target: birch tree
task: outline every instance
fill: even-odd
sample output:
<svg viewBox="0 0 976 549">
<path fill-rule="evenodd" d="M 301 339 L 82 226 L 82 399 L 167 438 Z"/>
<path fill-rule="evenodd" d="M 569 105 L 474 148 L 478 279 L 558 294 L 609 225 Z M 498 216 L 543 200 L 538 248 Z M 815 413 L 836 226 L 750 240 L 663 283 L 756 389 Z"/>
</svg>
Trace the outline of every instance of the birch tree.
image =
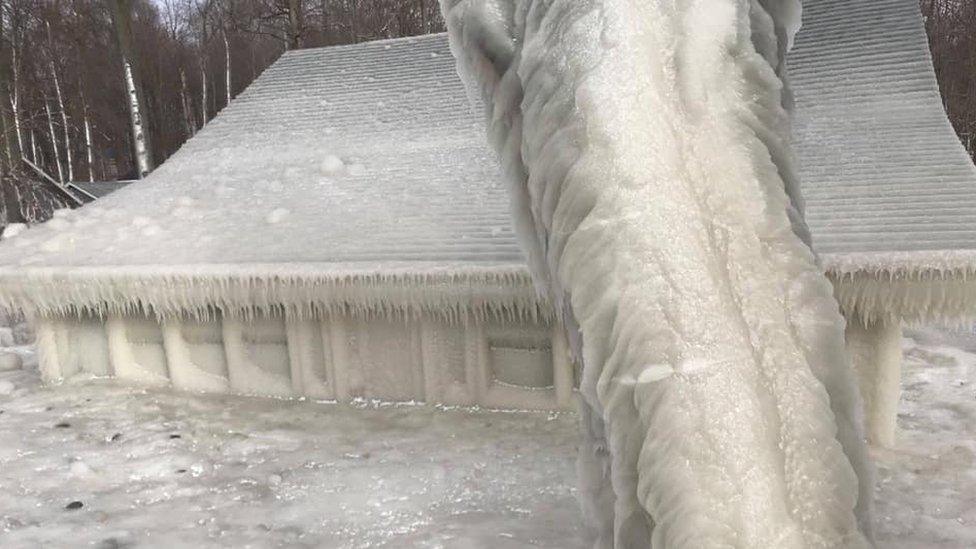
<svg viewBox="0 0 976 549">
<path fill-rule="evenodd" d="M 123 76 L 131 122 L 132 138 L 138 174 L 141 179 L 147 176 L 153 168 L 152 152 L 146 116 L 145 101 L 140 79 L 132 34 L 132 9 L 131 0 L 110 0 L 110 4 L 120 53 L 122 58 L 122 64 Z"/>
<path fill-rule="evenodd" d="M 201 59 L 200 71 L 201 73 L 201 127 L 205 126 L 208 121 L 208 85 L 205 61 Z"/>
<path fill-rule="evenodd" d="M 65 182 L 64 172 L 60 155 L 58 143 L 58 137 L 56 133 L 49 101 L 46 95 L 43 101 L 47 119 L 49 131 L 49 135 L 58 177 L 58 180 L 61 184 Z"/>
<path fill-rule="evenodd" d="M 38 155 L 35 132 L 32 126 L 28 132 L 30 140 L 31 161 L 36 165 L 38 162 Z"/>
<path fill-rule="evenodd" d="M 59 77 L 59 71 L 55 60 L 56 56 L 56 49 L 51 30 L 50 24 L 48 21 L 46 25 L 48 34 L 49 48 L 49 63 L 55 96 L 62 121 L 65 157 L 64 161 L 66 170 L 67 180 L 74 181 L 74 176 L 72 160 L 72 152 L 70 134 L 70 127 L 65 103 Z"/>
<path fill-rule="evenodd" d="M 83 118 L 83 124 L 85 143 L 86 160 L 88 169 L 89 182 L 94 182 L 94 169 L 93 152 L 90 120 L 87 102 L 83 90 L 81 93 L 81 98 Z"/>
<path fill-rule="evenodd" d="M 22 156 L 24 145 L 22 136 L 19 109 L 20 102 L 19 97 L 19 80 L 18 59 L 17 54 L 18 48 L 16 42 L 12 38 L 11 43 L 11 67 L 10 94 L 11 115 L 17 146 Z"/>
<path fill-rule="evenodd" d="M 226 29 L 222 29 L 222 35 L 225 53 L 225 73 L 226 101 L 225 106 L 229 105 L 232 99 L 232 75 L 231 54 L 229 42 L 227 36 Z"/>
</svg>

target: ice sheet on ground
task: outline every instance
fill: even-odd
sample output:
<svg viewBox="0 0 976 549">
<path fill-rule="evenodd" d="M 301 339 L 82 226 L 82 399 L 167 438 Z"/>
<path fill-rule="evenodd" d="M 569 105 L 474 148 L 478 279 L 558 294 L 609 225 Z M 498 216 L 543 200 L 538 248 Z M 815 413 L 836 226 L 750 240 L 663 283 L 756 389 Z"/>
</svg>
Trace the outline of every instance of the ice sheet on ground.
<svg viewBox="0 0 976 549">
<path fill-rule="evenodd" d="M 80 386 L 40 387 L 34 371 L 0 374 L 0 383 L 14 386 L 0 401 L 0 543 L 4 547 L 58 546 L 68 540 L 74 545 L 128 543 L 165 546 L 414 547 L 576 547 L 580 536 L 574 485 L 575 415 L 525 414 L 436 410 L 414 406 L 357 409 L 310 402 L 211 397 L 127 389 L 100 382 Z M 74 500 L 83 503 L 79 510 L 66 509 Z"/>
<path fill-rule="evenodd" d="M 0 547 L 84 545 L 88 543 L 152 545 L 236 546 L 429 547 L 462 548 L 579 547 L 579 513 L 575 497 L 576 419 L 571 413 L 561 416 L 433 411 L 418 407 L 353 410 L 319 403 L 185 395 L 166 391 L 140 391 L 103 384 L 42 388 L 34 371 L 0 373 L 0 382 L 12 386 L 0 401 Z M 878 478 L 876 497 L 879 546 L 896 549 L 973 547 L 976 541 L 976 337 L 931 330 L 908 332 L 898 446 L 894 451 L 876 451 Z M 73 512 L 64 507 L 77 500 L 84 506 Z"/>
</svg>

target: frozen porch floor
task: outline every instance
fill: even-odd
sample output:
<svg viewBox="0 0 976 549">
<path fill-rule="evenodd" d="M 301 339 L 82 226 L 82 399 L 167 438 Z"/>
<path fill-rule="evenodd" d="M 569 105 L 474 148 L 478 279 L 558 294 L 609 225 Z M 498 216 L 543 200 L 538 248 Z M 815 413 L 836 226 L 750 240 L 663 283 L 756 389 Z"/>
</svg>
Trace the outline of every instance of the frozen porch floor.
<svg viewBox="0 0 976 549">
<path fill-rule="evenodd" d="M 347 408 L 329 404 L 125 389 L 106 382 L 53 388 L 42 388 L 34 371 L 0 373 L 0 543 L 1 547 L 128 546 L 499 548 L 542 547 L 571 549 L 580 546 L 580 516 L 575 499 L 576 417 L 572 414 L 521 414 L 434 410 L 416 406 Z M 973 547 L 976 540 L 976 339 L 931 331 L 912 332 L 905 342 L 906 358 L 898 450 L 878 452 L 877 517 L 880 547 Z M 65 509 L 73 501 L 83 502 L 80 510 Z"/>
</svg>

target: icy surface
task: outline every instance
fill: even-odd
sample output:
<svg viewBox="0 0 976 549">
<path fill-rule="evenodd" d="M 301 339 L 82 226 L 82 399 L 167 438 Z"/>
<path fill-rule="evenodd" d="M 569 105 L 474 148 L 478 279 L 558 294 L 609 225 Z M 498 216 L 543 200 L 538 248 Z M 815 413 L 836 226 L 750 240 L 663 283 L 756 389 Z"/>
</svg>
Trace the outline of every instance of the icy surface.
<svg viewBox="0 0 976 549">
<path fill-rule="evenodd" d="M 303 546 L 473 549 L 540 547 L 581 548 L 574 470 L 577 430 L 575 416 L 437 412 L 415 407 L 351 410 L 328 404 L 182 395 L 166 391 L 137 391 L 104 384 L 42 388 L 35 371 L 0 374 L 0 506 L 0 546 L 16 548 L 95 544 L 149 546 Z M 899 436 L 895 450 L 875 452 L 878 469 L 876 495 L 878 547 L 901 549 L 976 547 L 976 337 L 926 330 L 907 333 Z M 84 505 L 77 512 L 64 509 L 73 500 Z"/>
<path fill-rule="evenodd" d="M 0 373 L 0 547 L 75 546 L 231 547 L 262 546 L 359 548 L 372 547 L 520 548 L 529 546 L 562 549 L 580 547 L 579 513 L 575 497 L 574 451 L 577 432 L 575 415 L 434 410 L 417 406 L 351 407 L 310 402 L 195 396 L 162 391 L 135 391 L 99 381 L 81 386 L 41 387 L 36 372 Z"/>
<path fill-rule="evenodd" d="M 907 331 L 903 344 L 905 356 L 898 420 L 899 430 L 895 449 L 874 451 L 877 466 L 876 515 L 879 547 L 903 549 L 946 547 L 951 548 L 976 547 L 976 336 L 932 329 Z"/>
</svg>

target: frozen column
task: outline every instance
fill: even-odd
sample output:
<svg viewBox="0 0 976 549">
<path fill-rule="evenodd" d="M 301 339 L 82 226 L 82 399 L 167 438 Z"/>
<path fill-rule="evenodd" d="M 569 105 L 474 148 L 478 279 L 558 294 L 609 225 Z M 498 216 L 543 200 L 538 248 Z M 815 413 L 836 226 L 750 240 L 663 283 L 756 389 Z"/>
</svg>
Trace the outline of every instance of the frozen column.
<svg viewBox="0 0 976 549">
<path fill-rule="evenodd" d="M 901 391 L 900 383 L 902 356 L 900 323 L 892 320 L 865 323 L 855 320 L 850 322 L 846 331 L 847 343 L 854 369 L 857 375 L 864 404 L 865 429 L 870 443 L 878 446 L 889 447 L 894 445 L 895 438 L 898 403 Z"/>
</svg>

